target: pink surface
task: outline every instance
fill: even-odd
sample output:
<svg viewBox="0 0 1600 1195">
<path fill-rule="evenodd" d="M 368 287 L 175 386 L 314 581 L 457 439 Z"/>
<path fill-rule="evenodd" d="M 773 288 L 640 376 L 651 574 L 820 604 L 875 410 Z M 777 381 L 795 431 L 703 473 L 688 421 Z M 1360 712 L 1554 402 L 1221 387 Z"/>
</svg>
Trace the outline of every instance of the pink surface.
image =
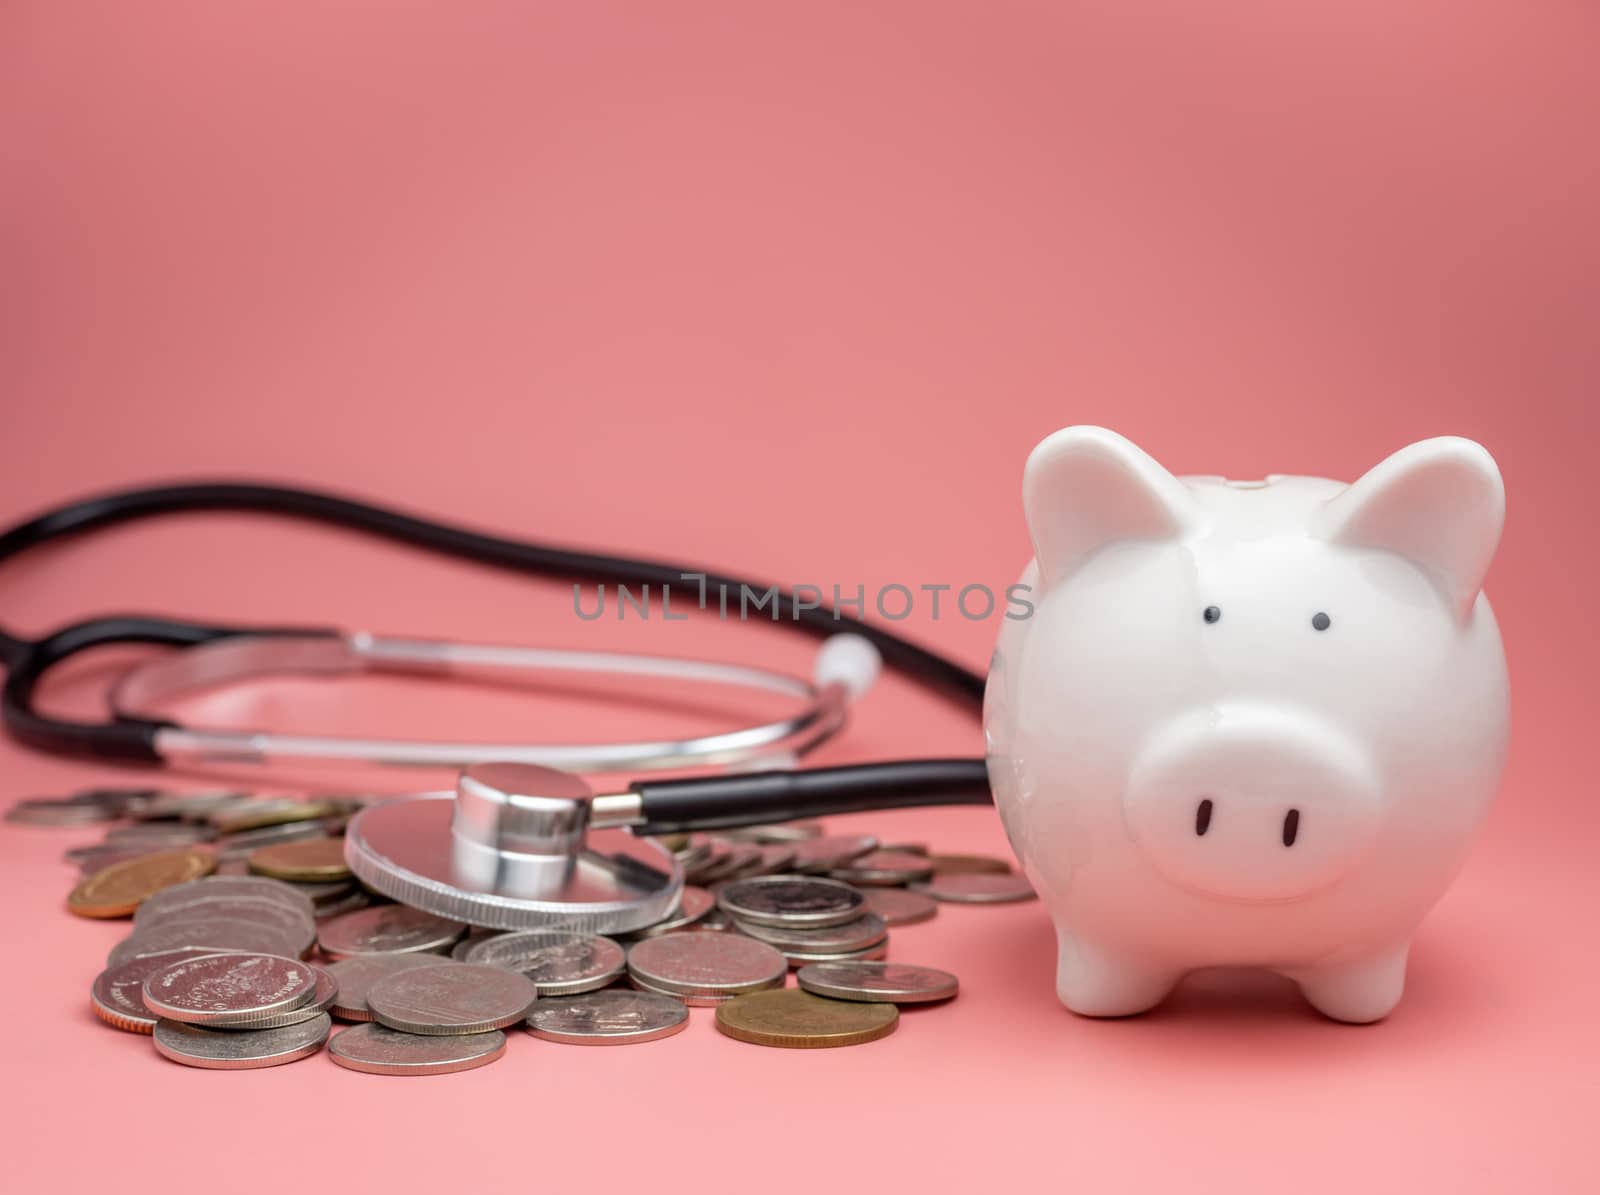
<svg viewBox="0 0 1600 1195">
<path fill-rule="evenodd" d="M 0 386 L 6 416 L 0 511 L 7 520 L 88 490 L 157 478 L 229 474 L 319 483 L 508 531 L 720 564 L 792 584 L 1009 583 L 1028 554 L 1017 495 L 1022 457 L 1041 435 L 1071 421 L 1112 425 L 1178 471 L 1355 475 L 1404 442 L 1443 432 L 1476 437 L 1495 453 L 1508 480 L 1509 530 L 1489 583 L 1511 657 L 1516 725 L 1506 789 L 1467 871 L 1420 931 L 1406 1000 L 1387 1024 L 1357 1030 L 1320 1021 L 1277 981 L 1198 979 L 1156 1015 L 1114 1024 L 1073 1019 L 1054 1000 L 1052 940 L 1043 908 L 957 909 L 895 935 L 894 957 L 957 970 L 965 993 L 868 1048 L 810 1053 L 760 1050 L 719 1037 L 701 1010 L 687 1034 L 642 1049 L 580 1050 L 520 1039 L 494 1068 L 426 1082 L 381 1081 L 318 1060 L 240 1076 L 186 1071 L 92 1020 L 84 994 L 118 928 L 69 918 L 62 850 L 95 834 L 0 827 L 6 1165 L 9 1189 L 535 1189 L 997 1188 L 1594 1190 L 1596 1183 L 1595 879 L 1593 465 L 1597 428 L 1596 13 L 1580 4 L 1223 3 L 1205 5 L 11 4 L 0 18 Z M 32 632 L 108 608 L 707 654 L 804 667 L 811 648 L 768 629 L 577 621 L 566 589 L 475 572 L 318 530 L 198 517 L 113 533 L 0 570 L 0 623 Z M 821 762 L 981 749 L 975 721 L 891 679 Z M 384 689 L 346 723 L 456 731 L 482 723 L 594 726 L 594 711 L 471 700 L 451 706 Z M 212 703 L 212 716 L 307 726 L 339 713 L 348 693 L 277 685 Z M 1004 849 L 993 815 L 974 810 L 858 819 L 945 848 Z M 126 778 L 2 747 L 8 795 Z M 922 612 L 905 629 L 980 667 L 996 627 Z M 63 683 L 53 700 L 81 704 L 88 686 Z"/>
</svg>

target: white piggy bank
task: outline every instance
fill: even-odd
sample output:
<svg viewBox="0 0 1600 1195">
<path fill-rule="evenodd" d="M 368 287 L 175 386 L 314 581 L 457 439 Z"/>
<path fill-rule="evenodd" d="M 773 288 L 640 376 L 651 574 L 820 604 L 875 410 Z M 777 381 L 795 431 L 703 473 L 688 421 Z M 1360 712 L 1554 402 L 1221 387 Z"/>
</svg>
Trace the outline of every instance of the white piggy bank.
<svg viewBox="0 0 1600 1195">
<path fill-rule="evenodd" d="M 1413 929 L 1451 881 L 1500 781 L 1508 735 L 1508 684 L 1500 634 L 1480 585 L 1497 545 L 1505 512 L 1502 481 L 1489 453 L 1469 440 L 1439 437 L 1401 449 L 1353 484 L 1282 475 L 1251 482 L 1174 477 L 1128 440 L 1098 427 L 1072 427 L 1042 441 L 1026 463 L 1023 501 L 1036 557 L 1024 574 L 1035 612 L 1002 631 L 987 686 L 985 723 L 992 787 L 1011 842 L 1058 929 L 1058 996 L 1072 1011 L 1097 1017 L 1133 1014 L 1157 1005 L 1186 971 L 1213 965 L 1260 966 L 1289 976 L 1323 1014 L 1349 1023 L 1379 1020 L 1399 1002 Z"/>
</svg>

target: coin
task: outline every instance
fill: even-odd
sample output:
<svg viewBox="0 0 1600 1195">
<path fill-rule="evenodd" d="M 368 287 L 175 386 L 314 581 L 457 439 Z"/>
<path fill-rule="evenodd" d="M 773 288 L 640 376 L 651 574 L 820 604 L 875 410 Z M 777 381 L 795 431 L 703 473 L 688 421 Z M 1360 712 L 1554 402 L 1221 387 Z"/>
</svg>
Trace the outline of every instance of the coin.
<svg viewBox="0 0 1600 1195">
<path fill-rule="evenodd" d="M 202 818 L 211 811 L 241 799 L 247 795 L 239 792 L 214 791 L 210 792 L 169 792 L 152 793 L 129 803 L 127 813 L 137 820 L 184 819 Z"/>
<path fill-rule="evenodd" d="M 646 994 L 664 996 L 690 1007 L 717 1007 L 743 993 L 727 993 L 715 995 L 699 995 L 679 993 L 656 987 L 642 981 L 638 977 L 630 975 L 629 982 L 634 989 Z M 782 981 L 777 981 L 765 987 L 775 987 L 782 986 Z M 765 990 L 760 988 L 752 990 Z"/>
<path fill-rule="evenodd" d="M 744 995 L 717 1008 L 716 1027 L 726 1035 L 752 1044 L 790 1048 L 825 1048 L 862 1044 L 887 1036 L 898 1026 L 899 1010 L 892 1004 L 850 1003 L 825 999 L 798 989 L 785 989 Z"/>
<path fill-rule="evenodd" d="M 887 957 L 889 943 L 885 940 L 864 948 L 853 951 L 829 952 L 815 952 L 787 949 L 783 951 L 786 961 L 791 968 L 799 968 L 813 963 L 828 962 L 841 962 L 865 960 L 880 960 Z"/>
<path fill-rule="evenodd" d="M 870 888 L 863 893 L 868 909 L 884 919 L 888 926 L 893 927 L 913 924 L 929 920 L 937 914 L 939 904 L 926 894 L 893 887 L 878 886 Z"/>
<path fill-rule="evenodd" d="M 300 911 L 285 904 L 246 897 L 223 896 L 212 900 L 177 907 L 134 924 L 137 933 L 186 921 L 219 920 L 247 921 L 267 926 L 281 933 L 292 946 L 281 953 L 303 957 L 316 942 L 315 920 Z"/>
<path fill-rule="evenodd" d="M 498 1030 L 455 1036 L 426 1036 L 398 1031 L 379 1024 L 369 1023 L 348 1028 L 332 1038 L 328 1047 L 329 1059 L 348 1069 L 372 1074 L 410 1076 L 452 1073 L 485 1066 L 502 1057 L 506 1048 L 506 1036 Z"/>
<path fill-rule="evenodd" d="M 851 835 L 823 837 L 791 844 L 795 852 L 795 859 L 792 865 L 794 871 L 803 873 L 826 872 L 846 865 L 852 860 L 877 848 L 879 840 L 873 835 Z"/>
<path fill-rule="evenodd" d="M 120 816 L 120 810 L 108 805 L 74 800 L 70 798 L 27 798 L 15 802 L 7 811 L 4 820 L 9 823 L 37 826 L 77 826 L 115 820 Z"/>
<path fill-rule="evenodd" d="M 248 864 L 252 872 L 288 881 L 306 881 L 348 879 L 352 875 L 345 863 L 343 838 L 319 837 L 260 847 L 249 855 Z"/>
<path fill-rule="evenodd" d="M 769 876 L 733 881 L 718 891 L 718 906 L 738 921 L 781 926 L 827 926 L 858 919 L 866 907 L 863 895 L 847 884 L 830 879 L 796 876 Z"/>
<path fill-rule="evenodd" d="M 737 843 L 714 843 L 711 857 L 693 869 L 686 869 L 685 876 L 687 882 L 698 884 L 709 884 L 737 873 L 753 865 L 758 865 L 762 858 L 761 848 L 753 844 Z"/>
<path fill-rule="evenodd" d="M 834 878 L 861 885 L 899 885 L 928 879 L 933 873 L 933 864 L 928 857 L 911 853 L 877 850 L 859 857 L 846 866 L 830 869 L 829 874 Z"/>
<path fill-rule="evenodd" d="M 1004 859 L 986 856 L 957 854 L 937 854 L 929 856 L 937 875 L 969 873 L 994 874 L 1005 874 L 1012 871 L 1011 865 Z"/>
<path fill-rule="evenodd" d="M 633 939 L 655 936 L 679 930 L 698 923 L 712 911 L 717 900 L 708 890 L 692 885 L 686 885 L 681 892 L 678 909 L 660 922 L 637 931 L 628 936 Z"/>
<path fill-rule="evenodd" d="M 336 824 L 332 819 L 316 820 L 275 825 L 223 835 L 216 840 L 214 846 L 223 861 L 246 861 L 254 851 L 266 846 L 327 837 L 331 828 Z"/>
<path fill-rule="evenodd" d="M 1003 903 L 1032 900 L 1037 896 L 1025 876 L 1012 873 L 1005 874 L 972 872 L 958 873 L 936 875 L 926 882 L 917 885 L 917 890 L 941 901 L 955 903 Z"/>
<path fill-rule="evenodd" d="M 373 954 L 359 955 L 330 964 L 327 969 L 337 982 L 337 993 L 330 1012 L 344 1020 L 370 1022 L 374 1018 L 366 1000 L 370 987 L 380 979 L 399 972 L 440 965 L 442 960 L 435 954 Z"/>
<path fill-rule="evenodd" d="M 819 927 L 799 926 L 772 926 L 749 922 L 735 922 L 741 933 L 772 945 L 784 952 L 836 953 L 858 951 L 881 944 L 888 935 L 888 925 L 876 914 L 868 913 L 851 921 L 836 925 Z"/>
<path fill-rule="evenodd" d="M 506 968 L 518 972 L 534 982 L 540 997 L 572 995 L 605 987 L 623 974 L 626 968 L 626 956 L 621 946 L 607 937 L 551 931 L 523 931 L 496 936 L 481 942 L 466 953 L 465 962 Z"/>
<path fill-rule="evenodd" d="M 108 965 L 116 965 L 134 958 L 202 948 L 208 953 L 241 952 L 288 956 L 295 955 L 296 939 L 272 927 L 255 922 L 221 918 L 195 918 L 139 929 L 112 948 L 107 959 Z"/>
<path fill-rule="evenodd" d="M 331 919 L 369 907 L 373 902 L 373 896 L 365 890 L 357 888 L 341 898 L 317 906 L 315 917 L 319 920 Z"/>
<path fill-rule="evenodd" d="M 196 849 L 159 852 L 111 865 L 82 881 L 69 895 L 67 904 L 70 911 L 80 916 L 92 918 L 124 917 L 134 913 L 141 903 L 161 890 L 204 876 L 215 867 L 215 858 L 208 853 Z"/>
<path fill-rule="evenodd" d="M 368 953 L 403 953 L 446 950 L 467 930 L 464 924 L 401 905 L 383 905 L 363 909 L 323 921 L 318 927 L 318 937 L 322 950 L 336 958 Z"/>
<path fill-rule="evenodd" d="M 654 990 L 689 996 L 723 997 L 783 982 L 788 967 L 781 953 L 771 946 L 739 935 L 711 932 L 689 931 L 645 939 L 633 945 L 628 952 L 629 975 Z"/>
<path fill-rule="evenodd" d="M 823 829 L 819 822 L 788 822 L 784 823 L 743 827 L 718 831 L 718 836 L 726 839 L 756 843 L 761 845 L 786 844 L 822 837 Z"/>
<path fill-rule="evenodd" d="M 138 928 L 160 919 L 181 908 L 227 897 L 268 901 L 284 905 L 309 917 L 314 915 L 313 903 L 291 886 L 280 881 L 254 876 L 211 876 L 166 889 L 144 902 L 135 914 L 134 923 Z"/>
<path fill-rule="evenodd" d="M 315 1053 L 327 1039 L 332 1022 L 326 1013 L 292 1026 L 255 1030 L 212 1029 L 165 1019 L 158 1021 L 153 1036 L 156 1050 L 168 1059 L 185 1065 L 208 1069 L 253 1069 L 290 1063 Z"/>
<path fill-rule="evenodd" d="M 291 1009 L 274 1012 L 228 1022 L 226 1027 L 236 1029 L 276 1028 L 295 1024 L 330 1010 L 338 992 L 337 980 L 327 968 L 313 964 L 312 969 L 316 974 L 316 982 L 313 996 L 309 1001 Z"/>
<path fill-rule="evenodd" d="M 76 852 L 76 857 L 65 860 L 77 864 L 82 877 L 86 878 L 114 864 L 144 857 L 157 852 L 160 847 L 134 846 L 98 845 Z"/>
<path fill-rule="evenodd" d="M 917 1003 L 943 1000 L 956 996 L 959 985 L 957 977 L 945 971 L 927 967 L 885 962 L 825 962 L 803 966 L 795 977 L 802 989 L 831 999 L 864 1002 Z"/>
<path fill-rule="evenodd" d="M 162 1018 L 219 1027 L 298 1007 L 313 998 L 318 978 L 311 966 L 296 959 L 263 954 L 219 953 L 178 961 L 146 978 L 143 995 L 148 1008 Z"/>
<path fill-rule="evenodd" d="M 613 989 L 570 996 L 538 999 L 526 1019 L 527 1030 L 535 1037 L 568 1044 L 591 1045 L 633 1044 L 651 1041 L 673 1035 L 688 1027 L 688 1011 L 683 1001 L 665 995 L 622 989 Z"/>
<path fill-rule="evenodd" d="M 177 848 L 194 845 L 208 841 L 216 835 L 209 827 L 190 825 L 159 823 L 136 823 L 131 825 L 114 828 L 107 832 L 104 840 L 106 844 L 126 845 L 145 844 L 167 848 Z"/>
<path fill-rule="evenodd" d="M 209 823 L 224 833 L 235 833 L 247 830 L 288 823 L 323 819 L 343 813 L 345 808 L 332 802 L 283 799 L 279 800 L 251 800 L 240 807 L 216 811 L 209 816 Z"/>
<path fill-rule="evenodd" d="M 469 963 L 444 962 L 440 965 L 391 974 L 373 983 L 367 993 L 367 1004 L 378 1022 L 403 1032 L 430 1035 L 472 1034 L 500 1028 L 523 1019 L 538 995 L 534 983 L 515 971 Z"/>
<path fill-rule="evenodd" d="M 143 1002 L 143 984 L 149 976 L 185 958 L 197 957 L 212 952 L 198 949 L 189 951 L 132 959 L 102 971 L 90 988 L 91 1008 L 101 1020 L 121 1030 L 149 1035 L 159 1019 Z"/>
</svg>

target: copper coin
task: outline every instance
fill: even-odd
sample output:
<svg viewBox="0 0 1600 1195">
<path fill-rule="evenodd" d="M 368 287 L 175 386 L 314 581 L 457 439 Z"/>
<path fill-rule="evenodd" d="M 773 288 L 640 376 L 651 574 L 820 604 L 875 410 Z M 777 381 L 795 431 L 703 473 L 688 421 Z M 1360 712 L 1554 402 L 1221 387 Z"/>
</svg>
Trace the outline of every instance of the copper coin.
<svg viewBox="0 0 1600 1195">
<path fill-rule="evenodd" d="M 716 1026 L 723 1034 L 752 1044 L 788 1048 L 826 1048 L 863 1044 L 886 1036 L 894 1031 L 899 1021 L 898 1009 L 891 1003 L 854 1003 L 825 999 L 802 990 L 787 988 L 746 994 L 717 1007 Z"/>
<path fill-rule="evenodd" d="M 133 914 L 143 901 L 160 891 L 208 875 L 216 865 L 215 857 L 208 852 L 196 850 L 173 850 L 147 855 L 110 865 L 84 880 L 68 896 L 68 909 L 76 915 L 92 918 L 124 917 Z"/>
<path fill-rule="evenodd" d="M 344 842 L 342 838 L 322 837 L 273 844 L 256 849 L 247 857 L 250 872 L 286 881 L 323 881 L 349 879 L 352 875 L 344 859 Z"/>
</svg>

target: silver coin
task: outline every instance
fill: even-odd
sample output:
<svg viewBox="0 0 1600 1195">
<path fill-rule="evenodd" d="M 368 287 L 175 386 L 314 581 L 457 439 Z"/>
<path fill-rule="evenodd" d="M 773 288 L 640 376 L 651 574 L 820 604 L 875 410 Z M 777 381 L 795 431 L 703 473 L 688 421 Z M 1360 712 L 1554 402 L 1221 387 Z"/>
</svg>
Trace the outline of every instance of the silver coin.
<svg viewBox="0 0 1600 1195">
<path fill-rule="evenodd" d="M 790 822 L 767 825 L 750 826 L 718 831 L 718 836 L 730 840 L 750 842 L 762 845 L 787 844 L 822 837 L 823 831 L 822 824 L 815 822 Z"/>
<path fill-rule="evenodd" d="M 178 848 L 208 841 L 215 836 L 208 828 L 201 826 L 158 823 L 135 823 L 108 831 L 105 837 L 105 844 L 149 844 L 167 848 Z"/>
<path fill-rule="evenodd" d="M 634 990 L 612 989 L 570 996 L 538 999 L 526 1019 L 527 1030 L 538 1038 L 569 1044 L 592 1045 L 632 1044 L 651 1041 L 673 1035 L 688 1027 L 688 1012 L 684 1002 L 670 996 Z"/>
<path fill-rule="evenodd" d="M 297 959 L 263 954 L 221 953 L 178 961 L 152 974 L 145 982 L 143 995 L 146 1006 L 161 1018 L 219 1027 L 297 1008 L 313 998 L 319 977 L 311 966 Z"/>
<path fill-rule="evenodd" d="M 782 926 L 818 927 L 839 924 L 859 918 L 865 910 L 865 899 L 859 891 L 837 880 L 805 876 L 768 876 L 732 881 L 718 891 L 718 906 L 737 921 Z"/>
<path fill-rule="evenodd" d="M 358 891 L 360 887 L 352 880 L 335 880 L 333 881 L 282 881 L 311 900 L 319 914 L 326 905 L 339 901 Z"/>
<path fill-rule="evenodd" d="M 329 965 L 327 969 L 337 982 L 337 993 L 330 1011 L 342 1020 L 369 1022 L 374 1019 L 366 998 L 370 987 L 380 979 L 405 971 L 440 965 L 442 961 L 438 956 L 427 954 L 369 954 L 355 956 Z"/>
<path fill-rule="evenodd" d="M 10 823 L 43 826 L 75 826 L 115 820 L 121 816 L 125 802 L 106 799 L 95 791 L 66 797 L 50 797 L 26 798 L 15 802 L 6 813 L 5 820 Z"/>
<path fill-rule="evenodd" d="M 137 820 L 185 819 L 205 816 L 212 810 L 244 798 L 247 793 L 225 792 L 159 792 L 130 803 L 127 813 Z"/>
<path fill-rule="evenodd" d="M 507 1037 L 498 1030 L 464 1035 L 426 1036 L 398 1031 L 379 1024 L 369 1023 L 348 1028 L 332 1038 L 328 1047 L 329 1058 L 340 1066 L 370 1074 L 413 1076 L 451 1073 L 473 1069 L 490 1064 L 504 1055 Z"/>
<path fill-rule="evenodd" d="M 358 886 L 345 896 L 324 905 L 317 906 L 316 915 L 318 920 L 329 920 L 370 907 L 373 903 L 373 895 Z"/>
<path fill-rule="evenodd" d="M 241 952 L 283 956 L 294 956 L 298 943 L 295 939 L 271 927 L 259 923 L 218 918 L 185 920 L 138 930 L 112 948 L 107 960 L 108 967 L 134 958 L 204 948 L 210 953 Z"/>
<path fill-rule="evenodd" d="M 709 839 L 699 838 L 692 841 L 682 848 L 675 851 L 674 856 L 680 864 L 686 875 L 696 869 L 714 854 L 714 847 Z"/>
<path fill-rule="evenodd" d="M 940 874 L 916 886 L 916 890 L 943 902 L 980 904 L 1017 902 L 1035 899 L 1036 894 L 1025 876 L 1013 873 L 1000 874 L 975 872 L 957 873 Z"/>
<path fill-rule="evenodd" d="M 686 928 L 699 922 L 715 909 L 716 899 L 712 893 L 697 886 L 687 885 L 682 889 L 678 909 L 662 921 L 627 936 L 633 940 L 667 933 Z"/>
<path fill-rule="evenodd" d="M 184 1065 L 208 1069 L 252 1069 L 285 1064 L 314 1054 L 328 1038 L 332 1022 L 326 1013 L 295 1025 L 271 1029 L 243 1030 L 214 1029 L 163 1019 L 156 1024 L 153 1037 L 156 1050 L 169 1059 Z"/>
<path fill-rule="evenodd" d="M 866 889 L 864 893 L 868 909 L 882 918 L 890 928 L 928 921 L 938 913 L 938 902 L 924 893 L 892 887 L 879 886 Z"/>
<path fill-rule="evenodd" d="M 830 869 L 829 876 L 859 885 L 897 885 L 922 881 L 932 877 L 934 866 L 928 857 L 911 853 L 877 850 L 861 856 L 844 866 Z"/>
<path fill-rule="evenodd" d="M 318 939 L 322 949 L 336 958 L 371 953 L 400 953 L 446 951 L 465 933 L 467 927 L 463 923 L 446 919 L 402 905 L 393 904 L 366 908 L 323 921 L 318 928 Z"/>
<path fill-rule="evenodd" d="M 214 844 L 221 861 L 231 861 L 247 858 L 250 853 L 262 847 L 328 836 L 332 822 L 326 820 L 309 820 L 261 827 L 220 836 Z"/>
<path fill-rule="evenodd" d="M 690 931 L 646 939 L 633 945 L 628 953 L 629 975 L 656 990 L 682 995 L 725 996 L 756 990 L 782 982 L 788 966 L 782 954 L 772 946 L 736 934 Z"/>
<path fill-rule="evenodd" d="M 224 920 L 256 923 L 277 931 L 294 944 L 294 948 L 280 952 L 300 957 L 308 953 L 316 941 L 316 928 L 314 920 L 298 910 L 277 902 L 247 898 L 220 897 L 216 899 L 180 907 L 136 923 L 136 932 L 144 932 L 185 922 L 208 920 Z"/>
<path fill-rule="evenodd" d="M 213 875 L 164 889 L 142 902 L 135 914 L 134 923 L 136 927 L 160 920 L 164 916 L 179 908 L 225 897 L 233 897 L 274 901 L 299 911 L 309 918 L 316 912 L 310 901 L 284 882 L 256 876 L 217 876 Z"/>
<path fill-rule="evenodd" d="M 518 972 L 533 982 L 540 997 L 573 995 L 606 987 L 626 971 L 626 956 L 621 946 L 608 937 L 551 931 L 521 931 L 488 938 L 467 952 L 465 962 L 506 968 Z"/>
<path fill-rule="evenodd" d="M 367 993 L 367 1003 L 378 1022 L 403 1032 L 430 1035 L 471 1034 L 500 1028 L 524 1019 L 538 992 L 532 981 L 512 970 L 470 963 L 445 962 L 441 965 L 393 974 L 373 983 Z"/>
<path fill-rule="evenodd" d="M 701 885 L 709 884 L 737 873 L 753 865 L 759 865 L 762 857 L 761 848 L 753 844 L 733 843 L 716 843 L 711 858 L 692 870 L 686 870 L 685 877 L 686 882 Z"/>
<path fill-rule="evenodd" d="M 957 977 L 945 971 L 927 967 L 885 962 L 824 962 L 804 966 L 797 972 L 796 979 L 800 987 L 815 994 L 835 999 L 863 1002 L 916 1003 L 948 999 L 956 995 L 959 987 Z"/>
<path fill-rule="evenodd" d="M 689 1007 L 716 1007 L 747 993 L 743 991 L 712 995 L 680 993 L 653 986 L 630 974 L 629 983 L 634 989 L 647 994 L 664 996 L 676 1000 Z M 762 990 L 784 986 L 782 978 L 764 987 L 749 990 Z"/>
<path fill-rule="evenodd" d="M 853 920 L 836 925 L 819 927 L 801 926 L 773 926 L 735 920 L 739 932 L 774 946 L 787 954 L 792 951 L 822 954 L 832 954 L 864 950 L 882 943 L 888 935 L 888 926 L 882 918 L 871 912 Z"/>
<path fill-rule="evenodd" d="M 153 1030 L 159 1017 L 146 1006 L 143 997 L 143 986 L 146 979 L 176 962 L 210 953 L 205 949 L 133 959 L 102 971 L 91 987 L 91 1005 L 94 1012 L 105 1022 L 125 1031 L 148 1034 Z"/>
<path fill-rule="evenodd" d="M 78 865 L 82 876 L 87 877 L 113 865 L 158 852 L 161 848 L 146 846 L 97 846 L 80 852 L 77 858 L 70 860 Z"/>
<path fill-rule="evenodd" d="M 467 934 L 452 947 L 449 957 L 457 961 L 466 961 L 466 953 L 480 943 L 489 939 L 501 936 L 505 933 L 514 931 L 504 931 L 479 927 L 472 927 Z"/>
<path fill-rule="evenodd" d="M 853 951 L 831 952 L 813 952 L 787 949 L 783 951 L 788 967 L 799 968 L 810 964 L 821 963 L 851 962 L 865 960 L 881 960 L 887 958 L 889 942 L 885 939 L 869 947 Z"/>
<path fill-rule="evenodd" d="M 853 860 L 877 848 L 879 839 L 871 835 L 852 835 L 823 837 L 794 843 L 795 859 L 792 865 L 794 871 L 807 874 L 825 872 L 844 866 Z"/>
<path fill-rule="evenodd" d="M 328 969 L 313 964 L 312 969 L 317 976 L 314 994 L 309 1001 L 295 1008 L 226 1022 L 225 1028 L 241 1029 L 272 1028 L 293 1025 L 330 1010 L 338 993 L 337 980 Z M 212 1027 L 225 1027 L 218 1023 Z"/>
</svg>

